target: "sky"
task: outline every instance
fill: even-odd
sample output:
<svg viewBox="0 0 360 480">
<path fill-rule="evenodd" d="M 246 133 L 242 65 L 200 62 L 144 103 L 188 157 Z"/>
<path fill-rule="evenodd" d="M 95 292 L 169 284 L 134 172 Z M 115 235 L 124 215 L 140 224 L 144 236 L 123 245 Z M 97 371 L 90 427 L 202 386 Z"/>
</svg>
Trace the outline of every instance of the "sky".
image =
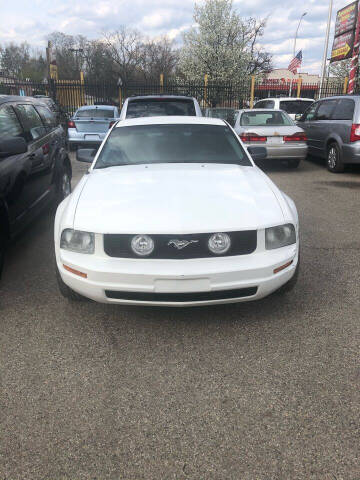
<svg viewBox="0 0 360 480">
<path fill-rule="evenodd" d="M 92 39 L 100 37 L 102 32 L 115 30 L 121 25 L 137 28 L 146 36 L 155 37 L 166 34 L 180 43 L 182 32 L 194 24 L 193 13 L 194 0 L 11 0 L 0 0 L 0 46 L 7 43 L 25 41 L 40 48 L 46 48 L 46 34 L 56 30 L 69 34 L 82 34 Z M 265 33 L 260 42 L 265 49 L 273 54 L 273 63 L 275 68 L 286 68 L 292 58 L 295 31 L 301 14 L 307 11 L 300 28 L 297 43 L 297 50 L 303 49 L 303 64 L 300 72 L 320 73 L 326 27 L 329 0 L 233 0 L 235 10 L 243 17 L 253 16 L 259 18 L 269 17 Z M 332 30 L 337 10 L 348 4 L 353 0 L 334 0 Z M 330 37 L 329 50 L 332 43 L 332 37 Z M 199 4 L 205 0 L 198 0 Z"/>
</svg>

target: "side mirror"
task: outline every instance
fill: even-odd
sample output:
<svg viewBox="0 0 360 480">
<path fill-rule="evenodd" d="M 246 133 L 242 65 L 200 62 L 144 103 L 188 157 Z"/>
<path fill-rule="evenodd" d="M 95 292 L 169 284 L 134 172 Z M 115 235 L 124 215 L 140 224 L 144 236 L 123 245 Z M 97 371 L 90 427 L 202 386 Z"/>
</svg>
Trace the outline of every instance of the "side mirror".
<svg viewBox="0 0 360 480">
<path fill-rule="evenodd" d="M 21 137 L 11 137 L 7 139 L 0 140 L 0 157 L 3 158 L 28 152 L 27 151 L 27 145 L 25 140 Z"/>
<path fill-rule="evenodd" d="M 87 163 L 92 163 L 96 154 L 97 150 L 95 149 L 78 149 L 76 153 L 76 157 L 77 161 Z"/>
<path fill-rule="evenodd" d="M 267 157 L 267 150 L 265 147 L 261 147 L 255 146 L 257 147 L 248 147 L 247 149 L 249 153 L 254 161 L 258 161 L 265 160 Z"/>
</svg>

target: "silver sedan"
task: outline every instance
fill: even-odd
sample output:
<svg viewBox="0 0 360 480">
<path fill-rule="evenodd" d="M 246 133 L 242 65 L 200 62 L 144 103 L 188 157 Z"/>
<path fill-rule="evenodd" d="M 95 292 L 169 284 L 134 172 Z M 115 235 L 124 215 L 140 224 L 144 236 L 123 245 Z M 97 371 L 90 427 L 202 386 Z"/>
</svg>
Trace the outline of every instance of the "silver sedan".
<svg viewBox="0 0 360 480">
<path fill-rule="evenodd" d="M 301 160 L 305 159 L 307 154 L 307 138 L 305 132 L 299 127 L 295 123 L 286 113 L 280 110 L 260 109 L 253 110 L 247 109 L 240 111 L 237 117 L 234 129 L 246 147 L 261 146 L 266 147 L 267 153 L 267 160 L 277 160 L 286 161 L 289 167 L 293 168 L 297 168 Z"/>
</svg>

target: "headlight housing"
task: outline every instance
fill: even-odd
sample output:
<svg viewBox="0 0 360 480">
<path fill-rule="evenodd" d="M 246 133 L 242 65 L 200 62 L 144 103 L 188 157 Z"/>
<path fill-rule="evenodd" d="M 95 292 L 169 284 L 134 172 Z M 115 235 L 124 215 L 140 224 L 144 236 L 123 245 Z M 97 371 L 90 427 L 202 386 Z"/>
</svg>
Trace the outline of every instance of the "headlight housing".
<svg viewBox="0 0 360 480">
<path fill-rule="evenodd" d="M 95 249 L 95 237 L 94 233 L 79 231 L 71 229 L 66 229 L 62 231 L 60 243 L 60 248 L 71 251 L 79 253 L 89 254 L 93 254 Z"/>
<path fill-rule="evenodd" d="M 293 224 L 286 224 L 265 229 L 265 246 L 267 250 L 270 250 L 279 248 L 296 243 L 296 235 L 295 228 Z"/>
</svg>

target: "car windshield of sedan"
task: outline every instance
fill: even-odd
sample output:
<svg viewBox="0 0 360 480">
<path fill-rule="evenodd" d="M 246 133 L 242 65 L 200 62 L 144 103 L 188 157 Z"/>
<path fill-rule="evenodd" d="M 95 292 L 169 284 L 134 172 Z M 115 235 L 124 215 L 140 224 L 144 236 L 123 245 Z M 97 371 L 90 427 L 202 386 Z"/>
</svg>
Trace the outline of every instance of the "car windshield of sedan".
<svg viewBox="0 0 360 480">
<path fill-rule="evenodd" d="M 294 124 L 292 120 L 287 115 L 282 112 L 276 111 L 267 111 L 255 110 L 257 111 L 246 112 L 242 113 L 240 125 L 245 127 L 248 126 L 293 126 Z"/>
<path fill-rule="evenodd" d="M 114 128 L 101 151 L 94 168 L 104 168 L 114 166 L 165 163 L 200 163 L 235 164 L 245 166 L 253 166 L 243 148 L 234 134 L 227 126 L 186 124 L 156 124 L 152 125 L 143 125 Z"/>
</svg>

